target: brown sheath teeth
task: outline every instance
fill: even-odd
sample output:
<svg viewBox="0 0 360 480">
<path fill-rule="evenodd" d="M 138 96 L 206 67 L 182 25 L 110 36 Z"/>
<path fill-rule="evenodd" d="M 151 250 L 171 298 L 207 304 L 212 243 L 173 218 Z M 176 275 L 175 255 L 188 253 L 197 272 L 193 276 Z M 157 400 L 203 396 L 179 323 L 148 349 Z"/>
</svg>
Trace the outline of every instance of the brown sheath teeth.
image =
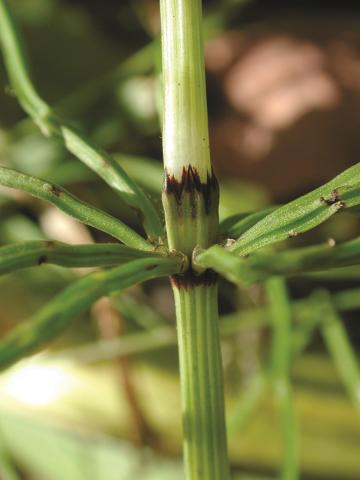
<svg viewBox="0 0 360 480">
<path fill-rule="evenodd" d="M 190 287 L 199 286 L 204 286 L 215 285 L 217 281 L 218 275 L 213 270 L 209 269 L 200 274 L 196 274 L 191 268 L 183 274 L 173 275 L 171 278 L 172 285 L 178 288 L 178 289 L 182 288 L 186 289 Z"/>
<path fill-rule="evenodd" d="M 199 175 L 196 169 L 190 165 L 187 167 L 183 167 L 181 179 L 180 181 L 175 178 L 174 175 L 170 175 L 165 171 L 163 190 L 165 193 L 173 195 L 178 205 L 182 204 L 183 197 L 185 193 L 190 194 L 190 201 L 193 207 L 195 207 L 197 202 L 196 197 L 196 193 L 203 196 L 206 215 L 210 213 L 211 207 L 218 194 L 218 182 L 213 172 L 207 174 L 207 182 L 201 182 Z"/>
</svg>

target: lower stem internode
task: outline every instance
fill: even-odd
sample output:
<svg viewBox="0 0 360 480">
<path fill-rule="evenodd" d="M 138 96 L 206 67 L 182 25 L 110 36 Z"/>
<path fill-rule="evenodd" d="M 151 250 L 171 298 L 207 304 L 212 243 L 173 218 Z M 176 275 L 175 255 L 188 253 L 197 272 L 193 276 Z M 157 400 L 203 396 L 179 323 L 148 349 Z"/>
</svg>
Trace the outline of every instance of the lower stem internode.
<svg viewBox="0 0 360 480">
<path fill-rule="evenodd" d="M 186 285 L 180 284 L 174 279 L 173 288 L 176 307 L 182 399 L 184 464 L 185 463 L 186 480 L 229 480 L 229 470 L 225 426 L 223 377 L 219 338 L 217 292 L 217 287 L 216 283 L 193 285 Z"/>
</svg>

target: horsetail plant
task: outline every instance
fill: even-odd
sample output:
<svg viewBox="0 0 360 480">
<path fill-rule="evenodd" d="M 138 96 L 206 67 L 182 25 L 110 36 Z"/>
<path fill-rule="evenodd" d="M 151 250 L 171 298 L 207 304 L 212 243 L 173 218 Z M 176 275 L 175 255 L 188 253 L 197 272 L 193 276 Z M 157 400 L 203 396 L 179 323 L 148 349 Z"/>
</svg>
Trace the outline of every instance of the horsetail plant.
<svg viewBox="0 0 360 480">
<path fill-rule="evenodd" d="M 52 204 L 83 223 L 107 233 L 122 244 L 69 245 L 53 241 L 34 241 L 7 245 L 0 248 L 0 274 L 47 263 L 71 267 L 112 267 L 98 270 L 74 282 L 47 305 L 3 338 L 0 344 L 0 368 L 5 368 L 42 347 L 69 326 L 75 317 L 86 310 L 100 297 L 113 294 L 134 284 L 163 276 L 169 277 L 175 299 L 179 352 L 183 423 L 183 445 L 186 480 L 228 480 L 230 476 L 225 426 L 223 373 L 221 360 L 217 288 L 219 275 L 246 286 L 255 282 L 265 282 L 269 300 L 273 333 L 272 367 L 259 383 L 262 389 L 269 379 L 274 385 L 278 397 L 284 444 L 284 458 L 281 479 L 299 479 L 298 445 L 289 374 L 291 358 L 306 345 L 309 330 L 300 331 L 294 343 L 291 333 L 291 319 L 307 308 L 305 304 L 292 306 L 286 287 L 286 277 L 360 264 L 360 243 L 358 238 L 338 246 L 322 245 L 280 252 L 254 251 L 293 237 L 315 227 L 343 209 L 360 205 L 360 164 L 355 165 L 321 187 L 286 205 L 227 219 L 218 225 L 219 188 L 210 160 L 202 31 L 202 0 L 160 0 L 162 44 L 163 128 L 164 177 L 162 199 L 165 222 L 149 198 L 112 157 L 102 151 L 62 119 L 40 96 L 31 81 L 15 24 L 6 0 L 0 0 L 0 40 L 9 79 L 20 104 L 46 136 L 59 138 L 71 153 L 93 170 L 138 213 L 143 221 L 146 239 L 118 219 L 80 200 L 58 185 L 0 166 L 0 185 L 21 190 Z M 336 361 L 341 363 L 333 333 L 340 330 L 337 311 L 359 306 L 357 291 L 335 298 L 331 305 L 326 295 L 322 295 L 323 310 L 331 311 L 332 322 L 322 330 Z M 360 384 L 359 370 L 343 330 L 341 348 L 346 352 L 347 366 L 340 369 L 348 390 L 354 393 Z M 164 330 L 163 341 L 155 340 L 152 348 L 175 341 L 170 328 Z M 123 342 L 108 352 L 103 358 L 129 351 Z M 223 322 L 221 332 L 227 334 L 235 327 L 229 318 Z M 260 325 L 267 323 L 266 311 L 256 316 Z M 258 397 L 257 393 L 248 398 L 251 403 Z"/>
</svg>

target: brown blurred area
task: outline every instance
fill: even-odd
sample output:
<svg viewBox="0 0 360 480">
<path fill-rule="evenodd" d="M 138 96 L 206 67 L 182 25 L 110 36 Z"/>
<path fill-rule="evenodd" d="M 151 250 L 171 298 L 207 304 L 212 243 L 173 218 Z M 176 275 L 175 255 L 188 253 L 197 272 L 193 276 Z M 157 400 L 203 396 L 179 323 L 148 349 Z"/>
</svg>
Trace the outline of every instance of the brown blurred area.
<svg viewBox="0 0 360 480">
<path fill-rule="evenodd" d="M 352 18 L 319 18 L 314 21 L 304 20 L 292 20 L 282 23 L 267 24 L 262 23 L 250 25 L 240 30 L 229 31 L 209 42 L 206 51 L 210 98 L 212 151 L 217 171 L 222 175 L 239 176 L 257 181 L 269 188 L 277 200 L 285 199 L 320 184 L 359 160 L 360 142 L 360 33 Z"/>
</svg>

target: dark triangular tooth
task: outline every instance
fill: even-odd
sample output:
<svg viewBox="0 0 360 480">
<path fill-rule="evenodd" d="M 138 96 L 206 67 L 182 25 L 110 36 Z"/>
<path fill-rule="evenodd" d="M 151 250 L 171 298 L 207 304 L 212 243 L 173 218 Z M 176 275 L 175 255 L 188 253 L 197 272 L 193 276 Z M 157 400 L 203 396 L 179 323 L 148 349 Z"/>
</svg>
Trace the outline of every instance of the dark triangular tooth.
<svg viewBox="0 0 360 480">
<path fill-rule="evenodd" d="M 179 289 L 181 288 L 186 289 L 190 287 L 199 286 L 204 286 L 215 285 L 218 277 L 217 273 L 210 269 L 205 270 L 202 274 L 196 274 L 191 267 L 185 273 L 172 276 L 171 281 L 174 286 Z"/>
<path fill-rule="evenodd" d="M 197 203 L 196 197 L 196 193 L 203 196 L 206 214 L 209 214 L 214 197 L 218 192 L 218 183 L 213 171 L 207 174 L 207 182 L 201 182 L 200 177 L 196 169 L 189 164 L 188 167 L 183 167 L 182 173 L 180 181 L 175 178 L 174 175 L 170 175 L 165 171 L 164 185 L 163 188 L 164 192 L 174 195 L 177 204 L 181 204 L 184 193 L 185 191 L 191 195 L 191 205 L 194 211 Z"/>
</svg>

